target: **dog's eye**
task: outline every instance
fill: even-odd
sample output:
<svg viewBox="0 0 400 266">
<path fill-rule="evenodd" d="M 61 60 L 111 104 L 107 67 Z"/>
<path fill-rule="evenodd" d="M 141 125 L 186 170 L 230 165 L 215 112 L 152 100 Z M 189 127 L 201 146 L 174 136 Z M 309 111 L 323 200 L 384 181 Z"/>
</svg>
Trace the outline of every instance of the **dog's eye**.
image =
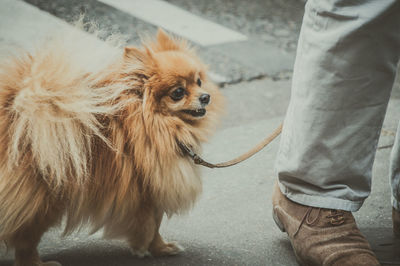
<svg viewBox="0 0 400 266">
<path fill-rule="evenodd" d="M 182 99 L 184 97 L 185 93 L 185 89 L 181 87 L 178 88 L 172 92 L 171 96 L 170 96 L 174 101 L 178 101 Z"/>
<path fill-rule="evenodd" d="M 200 88 L 202 83 L 199 77 L 197 80 L 197 84 Z"/>
</svg>

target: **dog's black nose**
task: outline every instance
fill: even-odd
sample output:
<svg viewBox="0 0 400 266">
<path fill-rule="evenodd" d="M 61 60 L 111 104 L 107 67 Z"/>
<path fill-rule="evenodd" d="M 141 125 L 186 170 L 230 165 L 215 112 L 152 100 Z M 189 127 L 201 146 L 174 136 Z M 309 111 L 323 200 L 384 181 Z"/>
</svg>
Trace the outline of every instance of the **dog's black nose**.
<svg viewBox="0 0 400 266">
<path fill-rule="evenodd" d="M 210 102 L 210 95 L 208 94 L 202 94 L 199 98 L 199 99 L 201 103 L 206 105 L 207 104 Z"/>
</svg>

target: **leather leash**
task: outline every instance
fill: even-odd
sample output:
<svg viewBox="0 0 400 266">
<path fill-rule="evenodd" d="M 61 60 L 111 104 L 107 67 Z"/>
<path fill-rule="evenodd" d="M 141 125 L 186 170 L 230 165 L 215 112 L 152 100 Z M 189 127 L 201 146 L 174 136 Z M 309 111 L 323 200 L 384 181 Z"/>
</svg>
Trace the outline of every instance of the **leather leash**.
<svg viewBox="0 0 400 266">
<path fill-rule="evenodd" d="M 208 162 L 204 160 L 198 155 L 190 148 L 186 145 L 180 142 L 178 144 L 184 153 L 190 156 L 193 160 L 195 164 L 202 165 L 209 168 L 223 168 L 232 166 L 237 164 L 249 158 L 258 152 L 266 146 L 271 142 L 278 136 L 279 136 L 282 130 L 283 124 L 276 128 L 274 132 L 265 138 L 265 139 L 250 150 L 243 154 L 231 160 L 225 162 L 214 164 Z"/>
</svg>

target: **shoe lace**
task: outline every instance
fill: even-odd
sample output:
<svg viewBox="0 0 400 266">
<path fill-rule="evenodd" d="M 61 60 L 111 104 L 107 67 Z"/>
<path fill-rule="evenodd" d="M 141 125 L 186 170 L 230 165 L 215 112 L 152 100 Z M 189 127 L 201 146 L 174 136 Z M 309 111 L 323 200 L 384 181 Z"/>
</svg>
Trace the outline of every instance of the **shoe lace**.
<svg viewBox="0 0 400 266">
<path fill-rule="evenodd" d="M 314 208 L 315 207 L 309 207 L 306 212 L 303 216 L 299 225 L 293 236 L 295 237 L 298 233 L 300 229 L 304 223 L 304 222 L 308 225 L 313 225 L 319 218 L 321 210 L 321 208 L 318 208 L 318 212 L 315 218 L 311 220 L 310 217 L 311 213 Z"/>
<path fill-rule="evenodd" d="M 330 223 L 333 225 L 339 225 L 343 224 L 345 220 L 344 217 L 344 211 L 340 210 L 331 209 L 330 212 L 330 214 L 325 217 L 332 219 L 330 221 Z"/>
<path fill-rule="evenodd" d="M 314 219 L 311 220 L 310 218 L 312 210 L 316 208 L 312 207 L 309 207 L 301 220 L 301 221 L 298 227 L 293 236 L 296 236 L 298 233 L 303 224 L 305 223 L 308 225 L 313 225 L 319 218 L 321 210 L 321 208 L 318 208 L 318 212 Z M 330 218 L 330 223 L 333 225 L 339 225 L 343 224 L 345 220 L 344 217 L 344 211 L 340 210 L 332 209 L 330 209 L 330 214 L 326 216 L 326 218 Z"/>
</svg>

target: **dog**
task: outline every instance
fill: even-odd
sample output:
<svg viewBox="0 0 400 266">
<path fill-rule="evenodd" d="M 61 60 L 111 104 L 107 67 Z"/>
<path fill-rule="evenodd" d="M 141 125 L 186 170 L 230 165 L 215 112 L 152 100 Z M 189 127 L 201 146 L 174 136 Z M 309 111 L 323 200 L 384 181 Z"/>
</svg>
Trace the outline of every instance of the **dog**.
<svg viewBox="0 0 400 266">
<path fill-rule="evenodd" d="M 182 250 L 178 244 L 165 242 L 158 232 L 163 217 L 186 212 L 192 207 L 202 190 L 199 166 L 195 165 L 179 146 L 181 142 L 200 154 L 202 143 L 207 141 L 216 128 L 223 109 L 223 97 L 217 86 L 208 78 L 206 65 L 200 61 L 195 52 L 185 40 L 172 37 L 159 28 L 156 38 L 140 47 L 129 46 L 124 48 L 105 66 L 95 71 L 86 71 L 62 42 L 51 42 L 31 53 L 23 53 L 0 65 L 0 240 L 15 250 L 15 265 L 60 265 L 56 262 L 42 262 L 38 254 L 37 247 L 42 235 L 51 227 L 65 223 L 65 235 L 84 225 L 89 225 L 93 232 L 103 228 L 105 238 L 121 238 L 126 240 L 135 255 L 141 256 L 150 255 L 155 256 L 174 255 Z"/>
</svg>

